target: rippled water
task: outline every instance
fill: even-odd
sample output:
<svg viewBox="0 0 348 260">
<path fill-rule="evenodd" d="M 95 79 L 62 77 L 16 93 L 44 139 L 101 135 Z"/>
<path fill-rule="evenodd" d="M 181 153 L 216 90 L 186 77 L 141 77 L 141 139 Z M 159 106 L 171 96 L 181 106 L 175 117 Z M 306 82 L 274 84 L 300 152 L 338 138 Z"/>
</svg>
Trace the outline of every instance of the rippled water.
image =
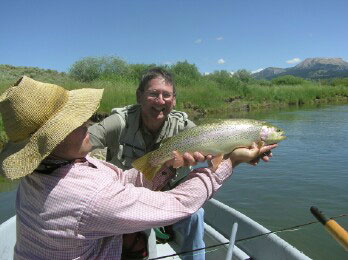
<svg viewBox="0 0 348 260">
<path fill-rule="evenodd" d="M 256 167 L 245 165 L 238 167 L 229 183 L 223 187 L 216 196 L 216 198 L 242 212 L 272 230 L 288 227 L 316 220 L 311 214 L 309 210 L 311 206 L 316 206 L 328 217 L 348 213 L 348 106 L 330 106 L 330 107 L 257 115 L 254 118 L 267 120 L 284 129 L 288 138 L 279 145 L 274 151 L 274 156 L 271 162 L 267 164 L 261 164 Z M 315 224 L 296 231 L 277 233 L 313 259 L 348 259 L 348 255 L 338 243 L 330 237 L 321 224 Z M 348 217 L 336 219 L 348 231 Z"/>
<path fill-rule="evenodd" d="M 317 206 L 328 217 L 348 213 L 348 105 L 342 106 L 330 106 L 312 109 L 305 109 L 257 114 L 247 114 L 247 117 L 266 120 L 284 129 L 288 138 L 280 144 L 274 152 L 274 156 L 271 162 L 267 164 L 263 163 L 255 167 L 244 165 L 238 167 L 229 182 L 216 194 L 216 198 L 242 212 L 271 230 L 294 226 L 300 224 L 315 221 L 309 210 L 310 206 Z M 348 259 L 348 255 L 337 242 L 330 237 L 321 224 L 314 224 L 294 231 L 277 233 L 282 237 L 310 257 L 314 259 Z M 13 214 L 15 191 L 0 192 L 0 223 Z M 348 231 L 348 217 L 336 219 Z"/>
</svg>

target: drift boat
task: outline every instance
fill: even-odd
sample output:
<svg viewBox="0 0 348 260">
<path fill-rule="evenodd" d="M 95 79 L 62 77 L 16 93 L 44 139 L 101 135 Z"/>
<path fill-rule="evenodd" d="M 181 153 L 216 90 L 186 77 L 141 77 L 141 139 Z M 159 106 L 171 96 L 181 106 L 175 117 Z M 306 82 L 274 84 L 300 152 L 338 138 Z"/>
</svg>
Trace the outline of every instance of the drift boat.
<svg viewBox="0 0 348 260">
<path fill-rule="evenodd" d="M 218 245 L 221 246 L 206 248 L 206 259 L 210 260 L 231 259 L 228 253 L 228 243 L 230 240 L 232 227 L 234 223 L 238 223 L 238 227 L 235 239 L 237 241 L 241 239 L 247 238 L 270 232 L 269 230 L 240 212 L 214 199 L 210 199 L 204 206 L 205 214 L 205 239 L 206 247 Z M 239 244 L 233 247 L 232 259 L 241 260 L 253 259 L 270 260 L 307 260 L 311 259 L 275 234 L 269 234 L 255 239 L 246 240 Z M 16 218 L 15 215 L 0 225 L 0 260 L 6 260 L 13 259 L 13 250 L 16 240 Z M 169 256 L 179 252 L 178 242 L 181 240 L 180 234 L 176 233 L 174 241 L 163 244 L 157 244 L 157 257 L 164 257 L 161 259 L 180 259 L 180 256 Z M 199 251 L 194 253 L 199 254 Z"/>
</svg>

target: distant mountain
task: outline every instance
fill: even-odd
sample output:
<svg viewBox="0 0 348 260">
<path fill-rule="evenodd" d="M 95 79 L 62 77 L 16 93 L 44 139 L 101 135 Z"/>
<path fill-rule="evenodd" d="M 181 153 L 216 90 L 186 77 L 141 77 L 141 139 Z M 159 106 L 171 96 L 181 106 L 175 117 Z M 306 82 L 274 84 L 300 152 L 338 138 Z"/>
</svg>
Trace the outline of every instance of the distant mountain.
<svg viewBox="0 0 348 260">
<path fill-rule="evenodd" d="M 254 73 L 253 76 L 257 79 L 270 79 L 281 76 L 288 75 L 310 79 L 323 79 L 339 77 L 348 77 L 348 63 L 341 58 L 307 58 L 296 66 L 284 69 L 282 68 L 269 67 L 257 73 Z"/>
<path fill-rule="evenodd" d="M 325 69 L 328 67 L 330 67 L 334 69 L 348 69 L 348 62 L 345 61 L 341 58 L 307 58 L 302 62 L 295 66 L 294 69 Z"/>
<path fill-rule="evenodd" d="M 286 72 L 286 69 L 274 67 L 269 67 L 257 73 L 252 74 L 255 76 L 256 76 L 261 79 L 262 78 L 268 79 L 276 77 L 280 74 Z"/>
</svg>

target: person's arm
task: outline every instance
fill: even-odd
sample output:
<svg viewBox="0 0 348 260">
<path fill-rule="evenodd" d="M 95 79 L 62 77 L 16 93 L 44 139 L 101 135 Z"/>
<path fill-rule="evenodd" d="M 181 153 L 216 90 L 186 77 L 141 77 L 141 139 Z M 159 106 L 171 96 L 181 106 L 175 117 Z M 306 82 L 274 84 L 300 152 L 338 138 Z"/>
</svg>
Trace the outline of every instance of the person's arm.
<svg viewBox="0 0 348 260">
<path fill-rule="evenodd" d="M 172 190 L 167 192 L 153 191 L 143 187 L 137 187 L 132 183 L 123 184 L 117 180 L 123 181 L 132 171 L 119 172 L 119 177 L 94 195 L 85 210 L 78 226 L 77 232 L 85 237 L 93 236 L 94 238 L 98 236 L 102 237 L 126 233 L 131 233 L 154 227 L 169 225 L 174 223 L 192 214 L 200 208 L 206 200 L 210 198 L 220 187 L 224 181 L 232 174 L 232 163 L 226 159 L 215 172 L 207 168 L 203 168 L 191 173 L 189 179 L 183 184 Z"/>
<path fill-rule="evenodd" d="M 104 161 L 102 163 L 106 166 L 112 169 L 118 177 L 118 181 L 123 185 L 132 184 L 137 187 L 144 187 L 149 189 L 155 191 L 162 189 L 167 183 L 175 174 L 169 167 L 163 167 L 155 176 L 151 181 L 146 179 L 144 175 L 140 172 L 134 168 L 127 170 L 123 170 L 112 164 Z"/>
<path fill-rule="evenodd" d="M 89 127 L 88 131 L 89 133 L 90 138 L 90 142 L 93 148 L 94 149 L 99 148 L 112 147 L 116 146 L 117 143 L 121 134 L 122 128 L 124 124 L 124 123 L 117 114 L 113 114 L 102 121 L 98 123 L 96 123 Z"/>
<path fill-rule="evenodd" d="M 260 149 L 256 147 L 235 149 L 228 159 L 222 161 L 219 166 L 215 171 L 209 168 L 203 168 L 197 169 L 191 172 L 187 180 L 171 190 L 166 192 L 152 191 L 143 187 L 136 187 L 139 183 L 127 183 L 129 179 L 129 175 L 143 175 L 135 170 L 124 171 L 118 170 L 117 174 L 118 178 L 98 192 L 92 199 L 82 217 L 82 222 L 79 226 L 79 232 L 85 235 L 98 233 L 101 236 L 129 233 L 143 230 L 154 227 L 170 225 L 196 212 L 207 200 L 211 198 L 214 194 L 228 178 L 232 175 L 233 163 L 250 162 L 256 158 L 263 157 L 263 154 L 276 147 L 277 145 L 265 146 Z M 144 176 L 140 176 L 137 180 L 144 180 Z"/>
</svg>

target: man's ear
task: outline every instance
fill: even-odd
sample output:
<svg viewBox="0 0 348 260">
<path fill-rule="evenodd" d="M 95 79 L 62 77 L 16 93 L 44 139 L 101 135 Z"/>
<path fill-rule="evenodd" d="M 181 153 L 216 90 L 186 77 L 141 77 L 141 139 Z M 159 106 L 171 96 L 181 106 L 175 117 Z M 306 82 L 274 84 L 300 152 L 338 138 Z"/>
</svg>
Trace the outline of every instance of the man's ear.
<svg viewBox="0 0 348 260">
<path fill-rule="evenodd" d="M 176 105 L 176 96 L 174 96 L 173 99 L 173 107 L 177 106 Z"/>
</svg>

